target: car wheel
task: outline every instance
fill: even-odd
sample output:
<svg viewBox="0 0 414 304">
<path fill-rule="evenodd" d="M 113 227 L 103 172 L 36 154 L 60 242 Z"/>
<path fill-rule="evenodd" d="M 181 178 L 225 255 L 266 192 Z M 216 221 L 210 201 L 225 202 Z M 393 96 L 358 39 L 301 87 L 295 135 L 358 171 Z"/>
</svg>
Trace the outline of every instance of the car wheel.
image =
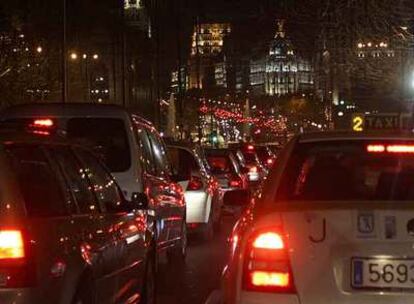
<svg viewBox="0 0 414 304">
<path fill-rule="evenodd" d="M 142 295 L 142 303 L 145 304 L 156 304 L 156 274 L 155 257 L 151 255 L 148 259 L 146 268 L 146 272 L 143 290 Z"/>
<path fill-rule="evenodd" d="M 182 236 L 180 241 L 179 244 L 170 249 L 167 253 L 167 257 L 169 262 L 174 263 L 184 263 L 186 258 L 187 252 L 187 246 L 188 242 L 187 233 L 187 227 L 185 219 L 182 224 Z"/>
</svg>

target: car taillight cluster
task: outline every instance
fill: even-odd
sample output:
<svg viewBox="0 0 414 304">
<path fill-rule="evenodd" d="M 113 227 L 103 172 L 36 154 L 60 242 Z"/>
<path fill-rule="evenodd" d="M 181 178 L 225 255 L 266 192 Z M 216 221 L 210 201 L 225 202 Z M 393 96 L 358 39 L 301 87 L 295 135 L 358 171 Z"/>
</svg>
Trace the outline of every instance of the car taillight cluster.
<svg viewBox="0 0 414 304">
<path fill-rule="evenodd" d="M 253 166 L 249 168 L 249 172 L 252 173 L 258 173 L 258 167 L 257 166 Z"/>
<path fill-rule="evenodd" d="M 245 255 L 243 277 L 243 288 L 248 291 L 267 292 L 294 293 L 295 291 L 289 258 L 285 240 L 279 229 L 270 229 L 255 234 L 248 242 L 246 249 Z"/>
<path fill-rule="evenodd" d="M 414 145 L 410 144 L 392 144 L 388 145 L 380 144 L 371 144 L 366 147 L 368 153 L 380 153 L 401 154 L 414 154 Z"/>
<path fill-rule="evenodd" d="M 236 177 L 232 178 L 229 182 L 229 186 L 233 188 L 242 188 L 243 184 L 243 183 L 240 177 Z"/>
<path fill-rule="evenodd" d="M 203 188 L 203 183 L 201 179 L 201 178 L 193 176 L 190 180 L 187 189 L 187 191 L 195 191 L 202 190 Z"/>
<path fill-rule="evenodd" d="M 32 259 L 29 259 L 29 255 L 27 243 L 23 231 L 16 229 L 7 229 L 3 230 L 0 230 L 0 287 L 7 288 L 17 288 L 33 286 L 35 282 L 35 268 Z"/>
<path fill-rule="evenodd" d="M 274 163 L 274 159 L 272 158 L 268 158 L 266 162 L 268 166 L 272 166 Z"/>
<path fill-rule="evenodd" d="M 25 257 L 25 252 L 22 232 L 18 230 L 4 230 L 0 232 L 0 260 L 9 259 L 20 259 Z"/>
</svg>

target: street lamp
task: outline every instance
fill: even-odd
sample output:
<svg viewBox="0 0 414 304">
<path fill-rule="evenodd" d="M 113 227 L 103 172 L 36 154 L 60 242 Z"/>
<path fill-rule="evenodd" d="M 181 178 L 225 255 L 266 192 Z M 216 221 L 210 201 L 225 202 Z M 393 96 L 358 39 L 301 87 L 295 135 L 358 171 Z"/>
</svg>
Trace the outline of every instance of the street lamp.
<svg viewBox="0 0 414 304">
<path fill-rule="evenodd" d="M 94 61 L 95 60 L 99 59 L 99 55 L 98 54 L 94 54 L 93 57 Z"/>
<path fill-rule="evenodd" d="M 36 49 L 37 53 L 39 53 L 39 54 L 43 52 L 43 50 L 41 46 L 38 46 Z"/>
<path fill-rule="evenodd" d="M 70 54 L 70 58 L 73 60 L 77 60 L 78 58 L 78 57 L 77 53 L 74 53 L 74 52 Z"/>
</svg>

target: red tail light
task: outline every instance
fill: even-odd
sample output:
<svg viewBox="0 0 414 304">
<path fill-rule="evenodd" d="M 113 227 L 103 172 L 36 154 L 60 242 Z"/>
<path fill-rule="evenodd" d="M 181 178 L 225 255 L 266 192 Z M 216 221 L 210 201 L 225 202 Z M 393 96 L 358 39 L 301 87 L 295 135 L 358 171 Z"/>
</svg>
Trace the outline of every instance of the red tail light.
<svg viewBox="0 0 414 304">
<path fill-rule="evenodd" d="M 2 229 L 0 232 L 0 277 L 6 278 L 6 280 L 0 282 L 0 286 L 3 288 L 21 288 L 34 286 L 36 281 L 34 260 L 32 257 L 32 253 L 28 251 L 29 245 L 27 234 L 18 229 Z"/>
<path fill-rule="evenodd" d="M 201 178 L 192 176 L 187 188 L 187 191 L 195 191 L 202 190 L 203 188 L 203 184 Z"/>
<path fill-rule="evenodd" d="M 258 173 L 258 167 L 257 166 L 253 166 L 249 169 L 250 173 Z"/>
<path fill-rule="evenodd" d="M 274 159 L 272 158 L 268 158 L 266 162 L 268 166 L 272 166 L 274 163 Z"/>
<path fill-rule="evenodd" d="M 21 259 L 25 257 L 25 253 L 23 237 L 22 232 L 18 230 L 2 230 L 0 233 L 0 260 L 9 259 Z"/>
<path fill-rule="evenodd" d="M 49 119 L 37 119 L 35 120 L 34 121 L 33 126 L 38 127 L 49 128 L 54 126 L 54 124 L 53 120 Z"/>
<path fill-rule="evenodd" d="M 372 153 L 382 153 L 403 154 L 414 154 L 414 145 L 404 144 L 394 144 L 390 145 L 376 144 L 372 144 L 367 146 L 367 152 Z"/>
<path fill-rule="evenodd" d="M 245 255 L 243 279 L 243 288 L 249 291 L 283 293 L 294 293 L 295 291 L 290 263 L 285 238 L 279 229 L 270 229 L 255 234 L 248 242 L 246 249 Z"/>
<path fill-rule="evenodd" d="M 229 186 L 233 188 L 241 188 L 243 184 L 242 180 L 238 177 L 235 177 L 229 181 Z"/>
<path fill-rule="evenodd" d="M 254 151 L 255 149 L 256 148 L 252 145 L 248 145 L 247 148 L 248 151 Z"/>
</svg>

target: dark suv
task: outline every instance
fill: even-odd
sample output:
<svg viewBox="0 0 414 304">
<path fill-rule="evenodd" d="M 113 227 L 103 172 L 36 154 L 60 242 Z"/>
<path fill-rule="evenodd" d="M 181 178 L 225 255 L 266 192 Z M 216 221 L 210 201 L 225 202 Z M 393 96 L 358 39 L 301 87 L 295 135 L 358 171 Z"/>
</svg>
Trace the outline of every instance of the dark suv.
<svg viewBox="0 0 414 304">
<path fill-rule="evenodd" d="M 84 148 L 59 139 L 51 138 L 44 133 L 33 135 L 0 131 L 0 187 L 1 191 L 0 212 L 0 304 L 23 303 L 59 303 L 63 304 L 82 303 L 135 303 L 140 299 L 146 303 L 155 303 L 155 280 L 154 276 L 155 262 L 155 244 L 151 226 L 147 224 L 146 213 L 141 208 L 146 205 L 145 198 L 136 196 L 133 201 L 126 201 L 118 185 L 106 168 L 94 154 Z"/>
</svg>

